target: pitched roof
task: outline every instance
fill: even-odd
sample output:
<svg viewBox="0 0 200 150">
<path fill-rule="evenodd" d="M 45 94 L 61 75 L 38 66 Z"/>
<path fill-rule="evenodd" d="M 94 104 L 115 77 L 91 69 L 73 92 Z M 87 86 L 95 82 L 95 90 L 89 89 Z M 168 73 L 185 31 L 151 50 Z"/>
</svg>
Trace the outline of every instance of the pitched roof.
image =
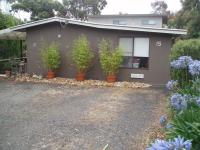
<svg viewBox="0 0 200 150">
<path fill-rule="evenodd" d="M 103 24 L 91 22 L 75 20 L 58 17 L 54 17 L 50 18 L 37 21 L 27 23 L 9 28 L 6 31 L 18 33 L 19 31 L 23 32 L 25 29 L 36 26 L 49 23 L 56 22 L 68 24 L 83 26 L 88 27 L 100 29 L 110 30 L 114 30 L 131 31 L 147 32 L 154 33 L 158 33 L 176 35 L 185 35 L 187 34 L 187 30 L 180 29 L 176 29 L 158 28 L 147 27 L 135 26 L 120 25 L 108 24 Z M 4 32 L 1 29 L 0 33 L 0 37 L 2 36 Z"/>
</svg>

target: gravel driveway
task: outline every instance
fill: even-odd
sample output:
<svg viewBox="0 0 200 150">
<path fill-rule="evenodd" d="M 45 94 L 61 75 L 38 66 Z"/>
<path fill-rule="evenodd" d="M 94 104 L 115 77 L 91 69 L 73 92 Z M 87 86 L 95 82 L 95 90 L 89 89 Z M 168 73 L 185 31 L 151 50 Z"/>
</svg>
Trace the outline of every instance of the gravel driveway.
<svg viewBox="0 0 200 150">
<path fill-rule="evenodd" d="M 163 97 L 163 91 L 156 89 L 142 89 L 138 90 L 134 89 L 118 88 L 108 88 L 65 86 L 50 84 L 18 83 L 11 81 L 0 81 L 0 150 L 102 150 L 105 145 L 109 144 L 109 150 L 127 150 L 131 149 L 136 150 L 142 145 L 143 140 L 145 137 L 144 130 L 157 120 L 155 116 L 155 110 L 162 99 L 159 97 Z"/>
</svg>

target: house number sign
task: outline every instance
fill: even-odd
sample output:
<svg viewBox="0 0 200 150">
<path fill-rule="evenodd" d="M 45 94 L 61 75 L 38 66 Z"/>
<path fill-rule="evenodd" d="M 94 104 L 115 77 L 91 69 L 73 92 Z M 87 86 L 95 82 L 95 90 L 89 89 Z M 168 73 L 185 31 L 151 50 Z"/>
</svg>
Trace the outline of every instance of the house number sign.
<svg viewBox="0 0 200 150">
<path fill-rule="evenodd" d="M 162 47 L 162 42 L 160 41 L 156 41 L 156 46 L 160 47 L 161 45 Z"/>
</svg>

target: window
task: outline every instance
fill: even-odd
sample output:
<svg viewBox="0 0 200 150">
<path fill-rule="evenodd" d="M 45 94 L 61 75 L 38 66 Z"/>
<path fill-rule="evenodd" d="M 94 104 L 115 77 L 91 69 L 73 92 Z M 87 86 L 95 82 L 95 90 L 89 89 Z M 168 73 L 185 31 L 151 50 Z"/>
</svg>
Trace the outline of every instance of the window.
<svg viewBox="0 0 200 150">
<path fill-rule="evenodd" d="M 123 50 L 123 56 L 124 54 L 123 62 L 122 66 L 124 67 L 131 68 L 148 68 L 149 56 L 149 38 L 120 38 L 119 41 L 119 45 Z"/>
<path fill-rule="evenodd" d="M 149 38 L 134 38 L 134 56 L 139 57 L 149 57 Z"/>
<path fill-rule="evenodd" d="M 113 20 L 113 24 L 120 25 L 127 25 L 127 21 L 125 20 Z"/>
<path fill-rule="evenodd" d="M 133 52 L 133 38 L 120 38 L 119 45 L 119 47 L 123 48 L 123 55 L 126 56 L 132 56 Z"/>
<path fill-rule="evenodd" d="M 156 21 L 154 20 L 144 19 L 146 20 L 142 20 L 142 24 L 145 25 L 156 25 Z"/>
</svg>

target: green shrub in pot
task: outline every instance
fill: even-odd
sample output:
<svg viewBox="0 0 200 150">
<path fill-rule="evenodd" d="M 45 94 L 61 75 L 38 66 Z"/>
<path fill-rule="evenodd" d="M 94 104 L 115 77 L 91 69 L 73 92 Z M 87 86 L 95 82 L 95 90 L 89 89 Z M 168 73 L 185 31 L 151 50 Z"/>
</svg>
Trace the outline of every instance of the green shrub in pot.
<svg viewBox="0 0 200 150">
<path fill-rule="evenodd" d="M 55 77 L 55 70 L 59 68 L 61 61 L 60 55 L 59 48 L 57 43 L 54 42 L 52 43 L 48 46 L 44 46 L 42 49 L 41 56 L 42 56 L 42 60 L 44 64 L 44 65 L 48 70 L 48 76 L 47 74 L 48 79 L 51 79 Z"/>
<path fill-rule="evenodd" d="M 107 81 L 110 82 L 115 82 L 116 80 L 116 75 L 118 72 L 122 62 L 123 58 L 122 54 L 122 50 L 119 47 L 113 48 L 111 42 L 107 41 L 103 39 L 99 45 L 99 54 L 101 67 L 106 75 L 107 77 Z"/>
<path fill-rule="evenodd" d="M 77 69 L 77 74 L 76 79 L 79 81 L 83 81 L 85 78 L 85 74 L 90 66 L 93 58 L 94 58 L 94 55 L 90 47 L 90 44 L 86 36 L 85 35 L 81 35 L 76 39 L 74 41 L 72 52 L 72 58 L 75 65 Z"/>
</svg>

